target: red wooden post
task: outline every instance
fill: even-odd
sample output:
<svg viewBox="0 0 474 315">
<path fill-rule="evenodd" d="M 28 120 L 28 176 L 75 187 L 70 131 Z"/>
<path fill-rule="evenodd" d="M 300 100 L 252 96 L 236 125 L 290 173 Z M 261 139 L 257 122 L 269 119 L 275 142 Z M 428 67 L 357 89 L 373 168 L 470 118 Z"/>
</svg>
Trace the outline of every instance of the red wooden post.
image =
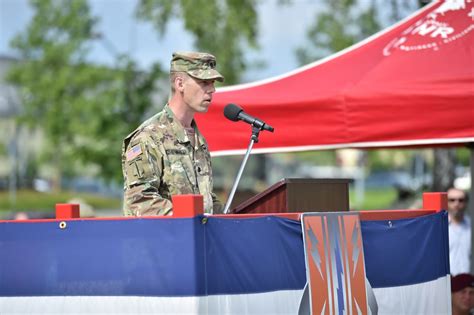
<svg viewBox="0 0 474 315">
<path fill-rule="evenodd" d="M 173 217 L 180 218 L 191 218 L 200 215 L 204 214 L 203 207 L 203 195 L 193 195 L 189 194 L 187 195 L 176 195 L 172 196 L 173 210 Z"/>
<path fill-rule="evenodd" d="M 426 192 L 424 193 L 423 194 L 423 208 L 426 209 L 439 211 L 443 210 L 447 210 L 447 193 L 443 192 Z"/>
<path fill-rule="evenodd" d="M 56 219 L 64 219 L 79 218 L 80 216 L 80 205 L 78 204 L 56 204 Z"/>
</svg>

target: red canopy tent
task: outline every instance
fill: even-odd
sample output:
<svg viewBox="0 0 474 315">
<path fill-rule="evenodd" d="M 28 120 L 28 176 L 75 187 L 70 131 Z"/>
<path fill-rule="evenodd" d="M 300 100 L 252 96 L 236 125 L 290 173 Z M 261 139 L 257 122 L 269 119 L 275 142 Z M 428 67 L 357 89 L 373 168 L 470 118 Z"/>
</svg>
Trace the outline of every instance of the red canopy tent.
<svg viewBox="0 0 474 315">
<path fill-rule="evenodd" d="M 339 53 L 281 76 L 253 83 L 222 88 L 215 93 L 209 112 L 205 116 L 197 115 L 199 128 L 206 137 L 213 155 L 239 154 L 244 153 L 249 143 L 250 125 L 229 121 L 223 115 L 223 109 L 228 102 L 241 105 L 247 113 L 260 118 L 276 128 L 274 133 L 262 132 L 253 152 L 277 152 L 327 149 L 347 147 L 381 147 L 446 144 L 458 145 L 474 141 L 474 1 L 454 0 L 432 3 L 403 21 Z"/>
</svg>

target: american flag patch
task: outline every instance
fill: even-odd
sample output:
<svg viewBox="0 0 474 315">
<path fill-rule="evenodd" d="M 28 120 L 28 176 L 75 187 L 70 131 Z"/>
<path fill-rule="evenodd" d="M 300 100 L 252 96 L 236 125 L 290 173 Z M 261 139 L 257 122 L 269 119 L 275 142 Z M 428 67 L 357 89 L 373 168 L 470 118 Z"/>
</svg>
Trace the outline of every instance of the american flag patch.
<svg viewBox="0 0 474 315">
<path fill-rule="evenodd" d="M 126 156 L 127 161 L 129 161 L 135 158 L 141 154 L 142 152 L 140 145 L 136 145 L 132 147 L 127 151 Z"/>
</svg>

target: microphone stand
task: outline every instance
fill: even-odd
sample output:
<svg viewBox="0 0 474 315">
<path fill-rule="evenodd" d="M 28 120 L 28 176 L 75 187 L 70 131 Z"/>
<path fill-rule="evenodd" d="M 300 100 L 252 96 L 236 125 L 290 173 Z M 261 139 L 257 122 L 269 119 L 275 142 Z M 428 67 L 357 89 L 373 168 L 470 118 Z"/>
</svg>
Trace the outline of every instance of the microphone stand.
<svg viewBox="0 0 474 315">
<path fill-rule="evenodd" d="M 229 210 L 231 204 L 235 193 L 239 182 L 248 159 L 249 155 L 254 143 L 258 143 L 258 139 L 259 133 L 261 130 L 261 128 L 256 127 L 252 125 L 252 133 L 250 141 L 245 155 L 232 188 L 224 209 L 224 214 L 228 214 Z"/>
</svg>

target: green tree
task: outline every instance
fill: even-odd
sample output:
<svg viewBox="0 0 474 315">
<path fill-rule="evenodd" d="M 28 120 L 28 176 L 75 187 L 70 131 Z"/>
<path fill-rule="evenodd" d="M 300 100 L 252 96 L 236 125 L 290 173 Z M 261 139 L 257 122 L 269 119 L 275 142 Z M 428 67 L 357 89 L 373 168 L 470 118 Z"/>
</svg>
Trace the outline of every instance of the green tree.
<svg viewBox="0 0 474 315">
<path fill-rule="evenodd" d="M 160 90 L 154 86 L 158 79 L 163 78 L 165 74 L 162 70 L 160 65 L 155 63 L 148 72 L 139 71 L 137 64 L 132 60 L 126 57 L 122 57 L 116 69 L 112 71 L 112 77 L 105 82 L 103 91 L 88 103 L 89 109 L 85 111 L 82 120 L 76 120 L 77 125 L 75 129 L 81 129 L 74 143 L 74 149 L 72 153 L 77 155 L 83 163 L 91 163 L 99 167 L 103 177 L 119 182 L 123 180 L 120 161 L 122 139 L 140 124 L 153 108 L 153 94 L 161 91 L 160 95 L 165 95 L 168 91 Z M 83 129 L 80 125 L 88 127 Z M 160 104 L 165 102 L 161 99 Z"/>
<path fill-rule="evenodd" d="M 314 24 L 308 30 L 307 35 L 308 43 L 305 47 L 301 47 L 296 50 L 296 56 L 301 64 L 306 64 L 329 55 L 352 45 L 366 37 L 374 33 L 380 29 L 380 25 L 377 19 L 377 8 L 375 1 L 371 1 L 370 5 L 363 7 L 358 4 L 356 0 L 335 0 L 327 2 L 323 11 L 318 11 L 316 15 Z"/>
<path fill-rule="evenodd" d="M 161 35 L 165 33 L 168 22 L 173 18 L 183 19 L 185 29 L 194 36 L 194 45 L 197 50 L 208 51 L 217 57 L 219 69 L 226 78 L 225 84 L 234 84 L 239 82 L 247 67 L 244 55 L 246 49 L 254 49 L 258 47 L 256 40 L 257 36 L 257 23 L 256 0 L 243 0 L 239 1 L 231 0 L 178 0 L 174 1 L 166 0 L 141 0 L 138 7 L 137 15 L 144 20 L 152 22 L 154 26 Z"/>
<path fill-rule="evenodd" d="M 84 63 L 86 48 L 84 44 L 91 36 L 95 22 L 90 16 L 88 7 L 84 1 L 76 1 L 64 2 L 31 0 L 35 14 L 26 32 L 17 36 L 12 42 L 12 46 L 18 50 L 23 60 L 12 68 L 8 77 L 9 81 L 17 85 L 21 88 L 24 111 L 20 121 L 31 126 L 36 126 L 40 125 L 51 145 L 53 153 L 49 156 L 57 167 L 56 186 L 60 185 L 61 172 L 64 159 L 64 153 L 74 134 L 71 122 L 78 107 L 78 103 L 82 103 L 82 99 L 78 98 L 81 89 L 78 87 L 84 84 L 83 77 L 99 75 L 94 69 L 89 69 Z M 75 63 L 75 67 L 70 66 Z"/>
<path fill-rule="evenodd" d="M 51 0 L 32 0 L 31 4 L 35 13 L 26 30 L 15 37 L 10 46 L 18 51 L 21 61 L 14 65 L 8 75 L 8 80 L 20 89 L 24 109 L 19 121 L 23 125 L 39 128 L 44 132 L 48 145 L 44 147 L 44 156 L 57 170 L 55 177 L 56 188 L 61 188 L 61 177 L 74 174 L 74 166 L 94 165 L 103 176 L 109 179 L 121 179 L 120 157 L 121 141 L 125 135 L 138 125 L 144 113 L 151 105 L 150 98 L 155 81 L 163 72 L 156 64 L 148 74 L 138 71 L 134 62 L 123 56 L 118 59 L 116 68 L 94 65 L 87 61 L 88 53 L 92 43 L 97 40 L 95 28 L 97 21 L 91 14 L 86 0 L 57 1 Z"/>
<path fill-rule="evenodd" d="M 301 64 L 306 64 L 322 58 L 346 48 L 379 31 L 382 27 L 386 27 L 399 21 L 406 16 L 428 2 L 430 0 L 421 0 L 417 1 L 409 0 L 372 0 L 368 1 L 362 0 L 335 0 L 331 1 L 327 1 L 323 10 L 316 13 L 314 23 L 308 30 L 307 35 L 308 43 L 303 47 L 296 49 L 296 56 Z"/>
</svg>

